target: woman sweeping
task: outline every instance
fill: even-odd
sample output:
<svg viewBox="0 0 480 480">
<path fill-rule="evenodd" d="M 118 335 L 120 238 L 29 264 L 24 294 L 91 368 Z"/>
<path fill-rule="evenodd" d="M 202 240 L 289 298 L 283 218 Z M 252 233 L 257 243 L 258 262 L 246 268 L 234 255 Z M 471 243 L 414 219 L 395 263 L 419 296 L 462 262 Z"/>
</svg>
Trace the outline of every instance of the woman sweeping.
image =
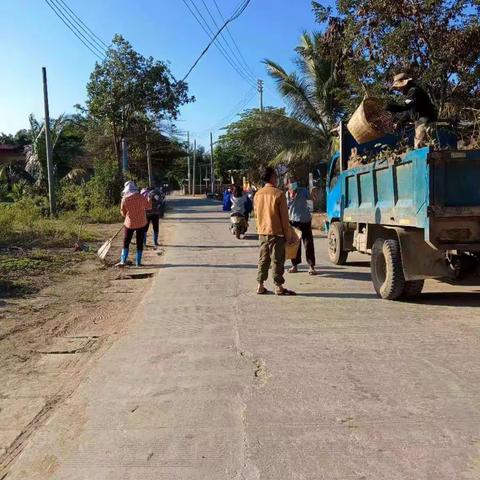
<svg viewBox="0 0 480 480">
<path fill-rule="evenodd" d="M 123 248 L 121 253 L 120 262 L 116 265 L 123 268 L 126 264 L 129 253 L 129 248 L 134 232 L 136 235 L 136 242 L 137 246 L 136 259 L 136 267 L 142 266 L 142 259 L 144 243 L 145 228 L 147 224 L 146 210 L 152 209 L 151 201 L 140 194 L 139 189 L 133 181 L 129 181 L 125 183 L 120 211 L 122 215 L 125 219 L 124 224 L 125 228 L 124 233 Z"/>
</svg>

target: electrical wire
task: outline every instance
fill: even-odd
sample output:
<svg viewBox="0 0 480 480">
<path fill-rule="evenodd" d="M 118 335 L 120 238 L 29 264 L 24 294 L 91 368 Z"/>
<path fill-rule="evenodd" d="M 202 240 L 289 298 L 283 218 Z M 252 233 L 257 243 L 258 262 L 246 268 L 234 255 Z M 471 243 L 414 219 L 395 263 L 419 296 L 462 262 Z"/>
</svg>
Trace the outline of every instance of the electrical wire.
<svg viewBox="0 0 480 480">
<path fill-rule="evenodd" d="M 238 45 L 233 36 L 229 27 L 227 25 L 226 30 L 226 31 L 233 43 L 245 67 L 250 73 L 253 77 L 255 80 L 257 77 L 255 73 L 250 67 Z M 213 0 L 213 2 L 220 17 L 223 22 L 225 22 L 225 18 L 217 2 L 217 0 Z"/>
<path fill-rule="evenodd" d="M 239 18 L 248 6 L 252 0 L 245 0 L 237 9 L 233 14 L 223 25 L 214 36 L 201 53 L 197 59 L 187 73 L 183 79 L 185 81 L 212 45 L 220 34 L 230 23 Z"/>
<path fill-rule="evenodd" d="M 104 49 L 108 49 L 110 47 L 106 43 L 87 26 L 82 20 L 69 6 L 64 0 L 58 0 L 70 14 L 70 16 L 73 16 L 79 26 L 84 32 L 90 36 L 100 48 Z"/>
<path fill-rule="evenodd" d="M 209 128 L 203 130 L 198 132 L 192 132 L 198 135 L 196 136 L 201 136 L 206 133 L 211 132 L 215 132 L 219 130 L 224 127 L 225 123 L 229 122 L 233 118 L 243 111 L 256 95 L 257 93 L 256 89 L 250 88 L 245 94 L 239 102 L 222 118 Z"/>
<path fill-rule="evenodd" d="M 245 81 L 248 78 L 245 74 L 238 66 L 226 50 L 221 41 L 221 37 L 215 42 L 215 46 L 220 50 L 222 54 L 230 64 Z M 202 20 L 203 24 L 196 18 L 202 28 L 211 39 L 215 33 L 210 26 L 208 22 L 203 15 L 197 6 L 194 0 L 186 0 L 191 3 L 201 20 Z M 207 9 L 208 12 L 208 6 Z"/>
<path fill-rule="evenodd" d="M 58 5 L 54 3 L 54 0 L 44 0 L 50 8 L 60 19 L 72 32 L 95 56 L 101 60 L 104 58 L 105 52 L 101 50 L 93 44 L 91 42 L 88 38 L 85 37 L 65 15 L 62 10 L 58 9 Z"/>
<path fill-rule="evenodd" d="M 238 67 L 242 69 L 243 73 L 250 77 L 255 83 L 257 77 L 250 71 L 248 67 L 245 69 L 244 65 L 242 65 L 242 60 L 237 53 L 232 47 L 229 40 L 226 37 L 223 32 L 220 35 L 220 37 L 224 43 L 231 53 Z M 207 4 L 205 0 L 201 0 L 203 5 L 214 25 L 217 30 L 221 29 Z M 228 33 L 228 26 L 226 30 Z M 222 20 L 225 21 L 225 19 Z"/>
<path fill-rule="evenodd" d="M 215 41 L 214 33 L 208 24 L 196 5 L 193 0 L 189 0 L 192 4 L 196 11 L 197 11 L 198 15 L 194 12 L 187 1 L 188 0 L 182 0 L 197 22 L 211 40 L 211 43 L 215 43 L 216 47 L 236 72 L 248 83 L 254 82 L 246 76 L 238 67 L 230 57 L 221 44 Z M 189 74 L 187 74 L 183 80 L 187 78 Z"/>
</svg>

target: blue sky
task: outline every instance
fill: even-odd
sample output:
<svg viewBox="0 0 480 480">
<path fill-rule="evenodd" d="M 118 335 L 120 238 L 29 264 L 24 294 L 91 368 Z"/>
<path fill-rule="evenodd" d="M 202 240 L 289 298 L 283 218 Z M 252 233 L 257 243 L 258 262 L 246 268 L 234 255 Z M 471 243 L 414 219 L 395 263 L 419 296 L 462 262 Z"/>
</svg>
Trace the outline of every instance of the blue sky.
<svg viewBox="0 0 480 480">
<path fill-rule="evenodd" d="M 84 103 L 86 94 L 85 86 L 96 59 L 52 12 L 43 0 L 0 1 L 0 17 L 2 21 L 0 32 L 0 47 L 2 62 L 0 78 L 0 132 L 13 133 L 28 125 L 28 114 L 33 113 L 41 118 L 43 106 L 42 99 L 41 66 L 47 67 L 49 80 L 51 116 L 72 112 L 74 103 Z M 94 32 L 108 43 L 115 33 L 121 33 L 142 54 L 171 62 L 172 73 L 181 79 L 209 40 L 181 0 L 64 0 Z M 253 0 L 242 16 L 231 25 L 231 31 L 250 67 L 257 77 L 266 81 L 265 105 L 283 105 L 274 85 L 267 75 L 261 60 L 268 57 L 292 68 L 293 51 L 303 30 L 311 30 L 315 28 L 309 0 Z M 190 92 L 197 98 L 196 102 L 183 108 L 182 115 L 177 124 L 180 129 L 191 131 L 191 138 L 196 137 L 201 144 L 207 145 L 210 129 L 218 136 L 218 128 L 231 120 L 236 109 L 250 99 L 246 107 L 258 106 L 258 99 L 250 85 L 238 75 L 216 49 L 212 47 L 189 78 Z M 216 0 L 225 16 L 236 10 L 241 0 Z M 212 12 L 217 13 L 212 0 L 205 0 Z M 199 8 L 204 8 L 201 0 L 194 0 Z"/>
</svg>

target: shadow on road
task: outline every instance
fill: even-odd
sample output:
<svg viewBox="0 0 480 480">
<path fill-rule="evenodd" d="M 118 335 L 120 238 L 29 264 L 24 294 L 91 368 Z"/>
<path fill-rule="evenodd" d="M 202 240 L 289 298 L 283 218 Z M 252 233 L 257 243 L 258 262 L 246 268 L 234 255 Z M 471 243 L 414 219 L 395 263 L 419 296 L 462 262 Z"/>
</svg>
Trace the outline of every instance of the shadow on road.
<svg viewBox="0 0 480 480">
<path fill-rule="evenodd" d="M 332 278 L 344 280 L 365 281 L 371 281 L 371 276 L 370 272 L 363 272 L 341 271 L 333 271 L 326 273 L 317 275 L 322 278 Z"/>
<path fill-rule="evenodd" d="M 424 293 L 414 300 L 409 301 L 405 301 L 405 303 L 428 305 L 446 306 L 469 307 L 480 307 L 480 292 L 445 292 L 439 293 Z"/>
<path fill-rule="evenodd" d="M 347 267 L 358 267 L 369 268 L 370 266 L 370 261 L 364 261 L 366 262 L 360 261 L 354 261 L 352 262 L 348 262 L 344 265 Z"/>
<path fill-rule="evenodd" d="M 399 302 L 393 302 L 392 306 L 399 303 L 404 303 L 424 305 L 452 306 L 463 307 L 480 307 L 480 292 L 445 292 L 443 293 L 427 293 L 423 294 L 414 301 L 408 301 L 404 300 Z M 307 293 L 297 292 L 297 296 L 303 297 L 326 298 L 353 299 L 377 299 L 382 302 L 375 293 L 358 293 L 349 292 L 343 293 L 333 292 Z"/>
<path fill-rule="evenodd" d="M 226 249 L 249 248 L 259 248 L 255 245 L 230 245 L 226 246 L 222 245 L 162 245 L 162 247 L 177 248 L 183 248 L 200 249 L 204 249 L 208 250 L 213 249 Z"/>
<path fill-rule="evenodd" d="M 229 224 L 226 220 L 222 219 L 220 219 L 217 217 L 197 217 L 193 218 L 183 217 L 171 217 L 169 216 L 163 221 L 167 223 L 173 221 L 181 223 L 218 223 L 222 223 L 228 226 Z"/>
<path fill-rule="evenodd" d="M 207 268 L 230 269 L 257 269 L 257 265 L 253 264 L 230 264 L 226 265 L 220 264 L 165 264 L 160 268 Z"/>
<path fill-rule="evenodd" d="M 297 292 L 297 296 L 302 297 L 325 298 L 351 299 L 370 299 L 379 298 L 373 293 L 357 293 L 349 292 L 347 293 L 335 292 L 307 293 Z"/>
</svg>

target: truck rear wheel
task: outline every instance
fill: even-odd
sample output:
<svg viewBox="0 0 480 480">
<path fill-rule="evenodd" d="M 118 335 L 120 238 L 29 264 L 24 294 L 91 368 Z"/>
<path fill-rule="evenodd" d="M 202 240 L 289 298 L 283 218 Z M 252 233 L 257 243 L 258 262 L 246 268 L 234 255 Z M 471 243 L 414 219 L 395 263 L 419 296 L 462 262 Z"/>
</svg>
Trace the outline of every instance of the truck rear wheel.
<svg viewBox="0 0 480 480">
<path fill-rule="evenodd" d="M 406 281 L 403 293 L 403 298 L 410 299 L 418 297 L 421 293 L 423 289 L 424 285 L 424 280 L 417 280 L 413 281 Z"/>
<path fill-rule="evenodd" d="M 398 240 L 392 239 L 377 239 L 374 244 L 372 249 L 371 266 L 371 274 L 374 287 L 379 297 L 389 300 L 395 300 L 401 297 L 405 289 L 405 282 L 402 263 L 400 247 Z"/>
<path fill-rule="evenodd" d="M 330 226 L 328 233 L 328 249 L 329 257 L 332 263 L 336 265 L 345 265 L 348 255 L 348 251 L 344 250 L 343 234 L 344 230 L 342 223 L 338 222 L 333 222 Z"/>
</svg>

